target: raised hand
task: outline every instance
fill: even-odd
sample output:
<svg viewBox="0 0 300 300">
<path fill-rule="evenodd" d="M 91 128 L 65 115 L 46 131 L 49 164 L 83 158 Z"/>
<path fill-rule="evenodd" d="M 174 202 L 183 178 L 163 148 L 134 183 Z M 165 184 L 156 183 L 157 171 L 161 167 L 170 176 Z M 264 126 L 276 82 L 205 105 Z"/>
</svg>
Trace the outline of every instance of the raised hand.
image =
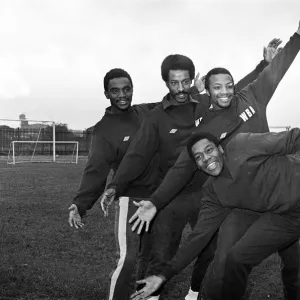
<svg viewBox="0 0 300 300">
<path fill-rule="evenodd" d="M 269 43 L 267 47 L 264 47 L 263 53 L 264 59 L 265 61 L 269 62 L 273 61 L 272 60 L 277 54 L 277 53 L 282 49 L 277 47 L 282 43 L 282 40 L 278 38 L 273 38 Z"/>
<path fill-rule="evenodd" d="M 68 208 L 69 212 L 69 217 L 68 221 L 70 226 L 72 227 L 74 226 L 77 230 L 79 227 L 83 227 L 84 225 L 81 220 L 81 217 L 78 211 L 77 205 L 73 204 Z"/>
<path fill-rule="evenodd" d="M 161 287 L 161 285 L 167 280 L 163 277 L 165 276 L 150 276 L 145 279 L 137 281 L 138 284 L 145 284 L 145 286 L 140 290 L 136 292 L 130 296 L 130 299 L 137 300 L 141 300 L 146 299 L 153 293 Z"/>
<path fill-rule="evenodd" d="M 205 80 L 204 82 L 205 76 L 202 76 L 200 79 L 200 73 L 198 72 L 194 80 L 194 85 L 197 89 L 200 94 L 203 90 L 204 92 L 205 86 Z"/>
<path fill-rule="evenodd" d="M 144 230 L 148 231 L 151 220 L 153 219 L 157 211 L 156 207 L 150 201 L 146 201 L 142 200 L 143 201 L 137 202 L 133 201 L 134 205 L 136 205 L 138 208 L 134 215 L 130 218 L 129 223 L 132 223 L 135 219 L 135 222 L 132 227 L 132 231 L 135 231 L 138 226 L 139 226 L 138 232 L 136 233 L 140 234 L 141 233 L 145 223 L 146 225 L 146 229 Z"/>
<path fill-rule="evenodd" d="M 101 203 L 101 208 L 103 212 L 105 217 L 109 216 L 108 215 L 108 209 L 111 204 L 115 199 L 116 192 L 115 189 L 112 188 L 108 188 L 103 194 L 100 201 Z"/>
</svg>

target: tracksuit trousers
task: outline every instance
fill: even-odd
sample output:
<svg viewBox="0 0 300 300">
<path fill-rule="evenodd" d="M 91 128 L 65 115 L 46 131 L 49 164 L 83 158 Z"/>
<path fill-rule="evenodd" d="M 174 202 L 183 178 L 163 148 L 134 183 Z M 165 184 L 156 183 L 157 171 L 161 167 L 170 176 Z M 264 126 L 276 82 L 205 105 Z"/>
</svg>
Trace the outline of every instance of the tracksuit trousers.
<svg viewBox="0 0 300 300">
<path fill-rule="evenodd" d="M 174 199 L 163 209 L 159 212 L 153 222 L 151 230 L 152 240 L 152 246 L 147 273 L 149 275 L 159 274 L 164 269 L 166 265 L 174 256 L 177 253 L 181 239 L 183 230 L 188 222 L 193 230 L 197 222 L 200 209 L 201 199 L 201 192 L 195 192 L 195 193 L 180 195 Z M 158 290 L 154 295 L 160 294 L 161 290 Z"/>
<path fill-rule="evenodd" d="M 242 299 L 246 289 L 248 277 L 253 267 L 257 265 L 270 255 L 278 251 L 283 263 L 283 267 L 281 271 L 282 279 L 284 287 L 284 293 L 287 300 L 300 300 L 300 278 L 299 274 L 300 264 L 300 249 L 298 240 L 300 235 L 300 212 L 297 220 L 297 213 L 282 215 L 277 215 L 269 213 L 261 214 L 249 211 L 238 209 L 234 209 L 227 217 L 221 226 L 218 235 L 215 236 L 212 245 L 217 245 L 215 256 L 206 278 L 204 288 L 204 298 L 211 300 L 229 300 Z M 201 270 L 201 265 L 197 264 L 193 274 L 192 280 L 197 281 L 197 268 Z M 198 271 L 201 275 L 198 282 L 200 284 L 201 277 L 203 273 Z M 213 254 L 213 247 L 210 249 Z M 200 293 L 198 299 L 200 299 Z"/>
<path fill-rule="evenodd" d="M 112 272 L 110 275 L 110 283 L 108 300 L 123 300 L 130 299 L 130 295 L 134 289 L 134 273 L 136 269 L 136 280 L 143 279 L 145 274 L 151 248 L 150 234 L 146 232 L 139 235 L 131 230 L 132 224 L 129 224 L 129 220 L 138 208 L 133 203 L 133 201 L 139 202 L 143 199 L 139 198 L 127 197 L 120 197 L 118 201 L 115 202 L 115 236 L 118 256 L 116 268 Z"/>
</svg>

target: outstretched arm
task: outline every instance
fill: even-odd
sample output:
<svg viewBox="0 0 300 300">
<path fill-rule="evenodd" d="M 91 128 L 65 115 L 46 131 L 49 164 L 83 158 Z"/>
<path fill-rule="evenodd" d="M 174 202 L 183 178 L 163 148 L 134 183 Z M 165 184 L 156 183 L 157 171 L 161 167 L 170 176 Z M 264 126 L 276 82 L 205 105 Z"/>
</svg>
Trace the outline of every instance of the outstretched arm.
<svg viewBox="0 0 300 300">
<path fill-rule="evenodd" d="M 89 153 L 88 161 L 82 175 L 80 186 L 77 194 L 74 199 L 73 204 L 77 205 L 78 211 L 81 216 L 85 214 L 86 210 L 90 209 L 101 195 L 104 191 L 108 174 L 109 174 L 111 165 L 114 161 L 116 156 L 115 150 L 107 140 L 103 138 L 95 127 L 93 134 L 92 141 Z"/>
<path fill-rule="evenodd" d="M 243 133 L 239 134 L 230 141 L 227 147 L 226 151 L 230 151 L 230 148 L 236 148 L 242 149 L 242 151 L 250 155 L 251 157 L 265 155 L 286 155 L 295 153 L 300 151 L 300 128 L 294 128 L 289 131 L 285 131 L 277 133 L 270 132 L 264 133 Z"/>
<path fill-rule="evenodd" d="M 256 101 L 266 106 L 269 102 L 273 95 L 277 87 L 289 68 L 293 62 L 299 51 L 300 47 L 300 21 L 299 23 L 299 27 L 297 31 L 290 39 L 283 49 L 277 54 L 271 62 L 268 67 L 265 68 L 255 81 L 240 92 L 242 97 L 247 98 L 247 94 L 249 93 L 255 97 Z"/>
<path fill-rule="evenodd" d="M 191 160 L 189 156 L 186 147 L 181 153 L 173 167 L 169 170 L 163 181 L 151 197 L 150 201 L 155 205 L 158 210 L 162 209 L 165 206 L 188 184 L 193 178 L 197 170 L 197 167 L 194 161 Z M 207 175 L 203 174 L 203 183 L 206 181 Z"/>
<path fill-rule="evenodd" d="M 197 224 L 193 232 L 189 236 L 187 245 L 181 248 L 173 259 L 162 273 L 162 274 L 151 276 L 143 280 L 138 281 L 139 284 L 145 284 L 145 286 L 131 296 L 131 299 L 137 300 L 141 299 L 145 299 L 157 290 L 165 282 L 181 271 L 193 261 L 201 252 L 210 240 L 230 211 L 230 209 L 221 206 L 216 198 L 210 198 L 210 195 L 206 195 L 206 197 L 203 201 L 203 207 L 200 212 Z"/>
<path fill-rule="evenodd" d="M 235 91 L 238 92 L 244 88 L 249 84 L 256 80 L 259 75 L 269 64 L 279 51 L 278 46 L 283 42 L 279 39 L 275 38 L 269 42 L 268 46 L 263 48 L 263 54 L 264 60 L 263 60 L 257 65 L 255 69 L 239 81 L 235 86 Z"/>
</svg>

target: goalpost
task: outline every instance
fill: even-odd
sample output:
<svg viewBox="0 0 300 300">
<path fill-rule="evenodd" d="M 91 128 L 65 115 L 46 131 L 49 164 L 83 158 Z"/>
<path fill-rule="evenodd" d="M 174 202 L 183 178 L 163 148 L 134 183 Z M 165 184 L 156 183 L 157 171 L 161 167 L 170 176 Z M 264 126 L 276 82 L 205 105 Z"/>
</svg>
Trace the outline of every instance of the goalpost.
<svg viewBox="0 0 300 300">
<path fill-rule="evenodd" d="M 4 119 L 0 119 L 0 155 L 7 158 L 7 163 L 12 164 L 30 162 L 30 163 L 37 162 L 78 163 L 78 155 L 79 141 L 69 140 L 67 131 L 63 136 L 67 138 L 67 140 L 56 140 L 56 124 L 52 121 L 45 121 L 29 120 L 25 118 L 25 115 L 20 115 L 20 120 Z"/>
</svg>

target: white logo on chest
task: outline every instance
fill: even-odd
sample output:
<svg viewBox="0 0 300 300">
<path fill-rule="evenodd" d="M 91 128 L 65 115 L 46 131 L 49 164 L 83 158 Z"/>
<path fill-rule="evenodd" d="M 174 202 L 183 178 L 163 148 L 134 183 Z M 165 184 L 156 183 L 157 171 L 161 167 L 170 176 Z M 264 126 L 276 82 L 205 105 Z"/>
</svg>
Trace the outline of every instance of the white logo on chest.
<svg viewBox="0 0 300 300">
<path fill-rule="evenodd" d="M 177 129 L 171 129 L 171 131 L 169 133 L 173 134 L 177 132 Z"/>
<path fill-rule="evenodd" d="M 243 112 L 238 116 L 245 122 L 248 121 L 249 117 L 250 118 L 256 113 L 254 109 L 250 106 L 248 107 L 250 108 L 248 108 Z"/>
<path fill-rule="evenodd" d="M 125 136 L 123 140 L 124 141 L 128 141 L 130 138 L 130 136 Z"/>
<path fill-rule="evenodd" d="M 227 133 L 227 132 L 223 133 L 222 133 L 220 137 L 220 139 L 222 139 L 226 137 Z"/>
</svg>

